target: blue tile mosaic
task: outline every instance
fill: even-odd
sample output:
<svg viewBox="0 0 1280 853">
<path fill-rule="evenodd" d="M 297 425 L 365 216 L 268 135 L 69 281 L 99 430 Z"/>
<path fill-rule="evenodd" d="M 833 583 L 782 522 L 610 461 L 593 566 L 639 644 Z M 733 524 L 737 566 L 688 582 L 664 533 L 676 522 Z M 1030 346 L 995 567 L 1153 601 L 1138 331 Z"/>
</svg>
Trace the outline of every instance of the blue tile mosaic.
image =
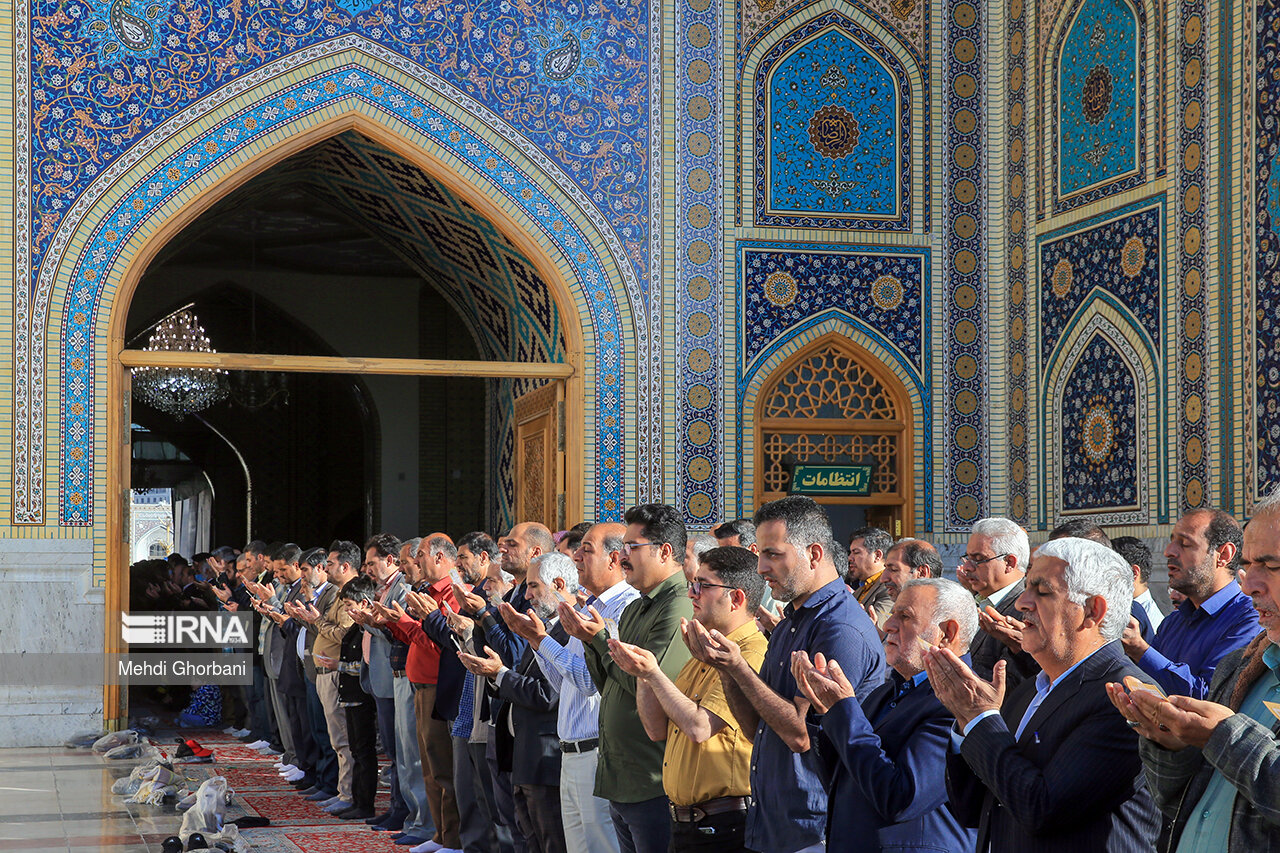
<svg viewBox="0 0 1280 853">
<path fill-rule="evenodd" d="M 1137 506 L 1139 489 L 1137 407 L 1138 390 L 1132 370 L 1120 354 L 1104 336 L 1094 335 L 1071 370 L 1063 391 L 1060 443 L 1063 470 L 1062 505 L 1066 511 L 1132 509 Z"/>
<path fill-rule="evenodd" d="M 1255 408 L 1251 415 L 1256 438 L 1256 460 L 1255 483 L 1249 483 L 1253 496 L 1261 496 L 1280 484 L 1280 218 L 1275 212 L 1280 206 L 1276 175 L 1280 175 L 1280 125 L 1273 121 L 1257 121 L 1256 129 L 1257 206 L 1255 232 L 1256 263 L 1254 305 Z M 1280 101 L 1280 0 L 1261 0 L 1257 6 L 1257 104 L 1260 118 L 1272 115 Z"/>
<path fill-rule="evenodd" d="M 30 5 L 32 116 L 32 270 L 37 268 L 61 217 L 94 177 L 144 135 L 196 100 L 280 57 L 351 33 L 390 49 L 477 99 L 542 148 L 581 188 L 615 226 L 644 288 L 648 283 L 649 63 L 649 4 L 608 0 L 550 0 L 536 9 L 524 0 L 433 0 L 414 4 L 390 0 L 260 0 L 254 3 L 156 2 L 152 0 L 41 0 Z"/>
<path fill-rule="evenodd" d="M 1059 343 L 1073 317 L 1097 289 L 1111 294 L 1133 314 L 1155 348 L 1159 349 L 1161 337 L 1161 293 L 1163 262 L 1163 206 L 1147 202 L 1139 209 L 1122 210 L 1101 221 L 1096 219 L 1043 237 L 1040 244 L 1040 283 L 1039 294 L 1041 317 L 1040 355 L 1043 367 L 1048 371 L 1050 356 Z"/>
<path fill-rule="evenodd" d="M 1057 193 L 1060 200 L 1141 172 L 1141 91 L 1142 45 L 1140 14 L 1125 0 L 1089 0 L 1079 9 L 1061 47 L 1056 83 L 1058 95 L 1057 126 L 1059 141 L 1057 164 Z"/>
<path fill-rule="evenodd" d="M 805 23 L 778 42 L 761 61 L 756 84 L 756 224 L 796 227 L 857 228 L 876 230 L 910 230 L 911 127 L 912 95 L 905 68 L 895 55 L 872 34 L 844 16 L 832 12 Z"/>
<path fill-rule="evenodd" d="M 929 250 L 896 250 L 859 245 L 770 248 L 770 244 L 740 243 L 740 281 L 741 326 L 740 357 L 744 366 L 750 366 L 762 353 L 806 319 L 840 311 L 881 336 L 902 354 L 906 365 L 918 375 L 923 369 L 923 299 L 928 290 Z"/>
</svg>

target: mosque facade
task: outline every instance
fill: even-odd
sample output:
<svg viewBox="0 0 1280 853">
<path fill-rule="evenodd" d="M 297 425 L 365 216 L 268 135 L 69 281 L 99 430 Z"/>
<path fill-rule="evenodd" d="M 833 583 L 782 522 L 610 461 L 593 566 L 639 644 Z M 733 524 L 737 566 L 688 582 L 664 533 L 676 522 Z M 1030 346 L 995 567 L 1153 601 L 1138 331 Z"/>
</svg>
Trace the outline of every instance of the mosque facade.
<svg viewBox="0 0 1280 853">
<path fill-rule="evenodd" d="M 310 150 L 311 182 L 400 247 L 475 329 L 481 359 L 563 364 L 560 490 L 524 494 L 521 467 L 545 462 L 517 429 L 540 381 L 504 378 L 488 451 L 494 528 L 542 500 L 553 521 L 616 517 L 637 501 L 675 504 L 691 528 L 706 528 L 795 489 L 796 465 L 866 467 L 866 497 L 845 499 L 892 532 L 954 545 L 977 518 L 1003 514 L 1039 532 L 1068 517 L 1088 517 L 1112 530 L 1156 538 L 1187 508 L 1218 505 L 1244 518 L 1280 473 L 1280 3 L 1194 0 L 671 0 L 17 0 L 0 18 L 0 107 L 6 114 L 0 181 L 12 206 L 4 241 L 6 420 L 0 464 L 3 534 L 0 652 L 102 649 L 119 603 L 127 524 L 127 386 L 122 315 L 148 262 L 199 213 L 274 164 Z M 53 714 L 84 729 L 113 714 L 97 691 L 0 685 L 11 731 L 31 731 Z"/>
</svg>

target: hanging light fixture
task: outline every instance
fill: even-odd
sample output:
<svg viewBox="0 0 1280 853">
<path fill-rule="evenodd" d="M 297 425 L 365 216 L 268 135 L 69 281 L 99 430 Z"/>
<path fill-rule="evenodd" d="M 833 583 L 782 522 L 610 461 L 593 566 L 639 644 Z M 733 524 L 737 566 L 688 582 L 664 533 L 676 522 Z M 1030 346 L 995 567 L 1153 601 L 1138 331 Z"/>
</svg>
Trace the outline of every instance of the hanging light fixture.
<svg viewBox="0 0 1280 853">
<path fill-rule="evenodd" d="M 133 370 L 133 389 L 135 396 L 154 408 L 180 419 L 208 408 L 226 397 L 228 392 L 223 379 L 227 371 L 208 368 L 139 367 Z M 144 350 L 156 352 L 217 352 L 188 305 L 168 315 L 156 324 Z"/>
</svg>

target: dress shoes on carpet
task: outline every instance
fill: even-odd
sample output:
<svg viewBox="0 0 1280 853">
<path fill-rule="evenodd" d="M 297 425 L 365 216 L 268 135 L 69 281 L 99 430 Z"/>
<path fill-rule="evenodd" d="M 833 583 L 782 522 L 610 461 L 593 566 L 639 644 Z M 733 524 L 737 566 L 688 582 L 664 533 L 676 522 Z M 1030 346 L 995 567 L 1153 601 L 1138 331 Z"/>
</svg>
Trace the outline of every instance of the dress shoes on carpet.
<svg viewBox="0 0 1280 853">
<path fill-rule="evenodd" d="M 344 820 L 362 820 L 375 815 L 373 808 L 352 806 L 351 808 L 341 811 L 333 813 L 335 817 Z"/>
</svg>

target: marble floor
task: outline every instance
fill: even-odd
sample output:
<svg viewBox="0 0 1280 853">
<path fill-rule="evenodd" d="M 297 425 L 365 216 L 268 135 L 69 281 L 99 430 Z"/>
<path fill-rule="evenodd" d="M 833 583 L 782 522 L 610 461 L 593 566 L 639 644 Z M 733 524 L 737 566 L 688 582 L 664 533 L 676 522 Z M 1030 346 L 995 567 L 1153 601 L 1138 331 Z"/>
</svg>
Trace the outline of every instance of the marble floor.
<svg viewBox="0 0 1280 853">
<path fill-rule="evenodd" d="M 0 850 L 33 853 L 103 851 L 110 853 L 159 853 L 163 839 L 178 834 L 183 815 L 172 803 L 155 806 L 123 803 L 124 796 L 111 793 L 114 781 L 130 774 L 137 761 L 109 762 L 91 750 L 56 748 L 0 748 Z M 344 822 L 324 814 L 315 804 L 305 802 L 269 767 L 275 757 L 261 756 L 220 734 L 206 733 L 199 740 L 215 752 L 215 765 L 179 765 L 195 783 L 215 773 L 225 775 L 237 791 L 226 818 L 250 815 L 270 817 L 271 827 L 244 830 L 242 837 L 261 853 L 323 853 L 327 851 L 406 850 L 391 843 L 387 833 L 374 833 L 362 821 Z M 379 805 L 385 807 L 386 788 L 379 791 Z"/>
</svg>

